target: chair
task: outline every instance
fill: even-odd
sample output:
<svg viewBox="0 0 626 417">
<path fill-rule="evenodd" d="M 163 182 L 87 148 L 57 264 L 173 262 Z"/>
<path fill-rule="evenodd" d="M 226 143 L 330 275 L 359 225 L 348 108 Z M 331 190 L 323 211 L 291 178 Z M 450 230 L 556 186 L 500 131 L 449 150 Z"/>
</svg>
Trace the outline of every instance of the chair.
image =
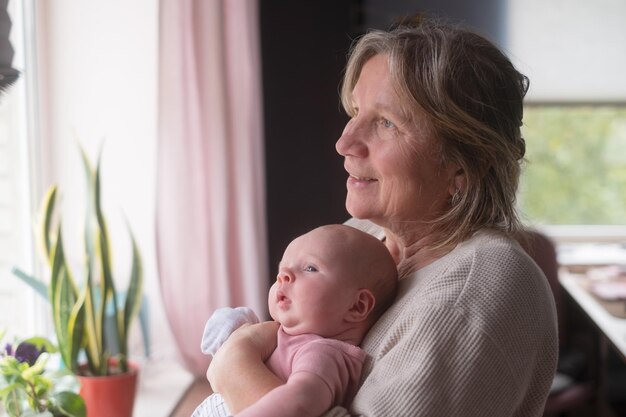
<svg viewBox="0 0 626 417">
<path fill-rule="evenodd" d="M 577 381 L 576 378 L 580 376 L 580 370 L 585 364 L 584 356 L 579 352 L 565 353 L 567 341 L 565 331 L 566 320 L 560 285 L 558 279 L 558 262 L 555 246 L 549 238 L 538 231 L 528 229 L 525 233 L 524 239 L 521 239 L 521 244 L 544 273 L 552 290 L 555 301 L 558 321 L 559 347 L 559 363 L 549 396 L 544 409 L 544 416 L 557 416 L 585 405 L 590 404 L 593 398 L 593 384 L 588 381 Z"/>
</svg>

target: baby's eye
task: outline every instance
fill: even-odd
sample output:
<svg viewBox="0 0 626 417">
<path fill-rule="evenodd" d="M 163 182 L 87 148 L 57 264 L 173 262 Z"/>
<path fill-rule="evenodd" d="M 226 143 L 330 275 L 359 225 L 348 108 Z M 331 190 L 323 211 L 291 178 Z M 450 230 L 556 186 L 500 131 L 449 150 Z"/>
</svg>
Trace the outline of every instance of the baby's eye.
<svg viewBox="0 0 626 417">
<path fill-rule="evenodd" d="M 305 272 L 318 272 L 318 270 L 315 266 L 309 265 L 307 265 L 304 269 Z"/>
</svg>

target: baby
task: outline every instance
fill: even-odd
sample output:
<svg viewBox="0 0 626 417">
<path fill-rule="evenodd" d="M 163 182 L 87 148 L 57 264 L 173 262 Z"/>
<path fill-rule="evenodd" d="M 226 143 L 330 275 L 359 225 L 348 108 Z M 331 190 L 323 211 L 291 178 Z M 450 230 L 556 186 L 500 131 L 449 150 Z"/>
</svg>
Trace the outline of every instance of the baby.
<svg viewBox="0 0 626 417">
<path fill-rule="evenodd" d="M 368 330 L 392 302 L 396 292 L 397 278 L 396 264 L 383 243 L 366 233 L 345 225 L 327 225 L 315 229 L 293 240 L 284 252 L 276 280 L 269 291 L 268 304 L 271 317 L 281 324 L 277 337 L 277 347 L 265 364 L 285 382 L 236 416 L 318 416 L 336 405 L 348 405 L 356 391 L 366 353 L 358 347 Z M 257 322 L 258 318 L 248 309 L 219 309 L 206 324 L 202 347 L 205 353 L 214 353 L 217 344 L 222 344 L 224 337 L 224 322 L 230 323 L 230 332 L 246 322 Z M 197 407 L 192 417 L 225 416 L 230 415 L 219 394 L 213 394 Z"/>
</svg>

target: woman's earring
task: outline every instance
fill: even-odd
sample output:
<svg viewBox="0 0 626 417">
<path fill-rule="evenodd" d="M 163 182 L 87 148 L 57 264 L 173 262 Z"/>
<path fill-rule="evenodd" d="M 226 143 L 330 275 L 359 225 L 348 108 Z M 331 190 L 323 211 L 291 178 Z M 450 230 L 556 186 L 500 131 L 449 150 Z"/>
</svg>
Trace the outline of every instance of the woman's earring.
<svg viewBox="0 0 626 417">
<path fill-rule="evenodd" d="M 451 205 L 454 206 L 455 206 L 460 203 L 461 199 L 461 196 L 460 189 L 456 188 L 455 192 L 451 199 Z"/>
</svg>

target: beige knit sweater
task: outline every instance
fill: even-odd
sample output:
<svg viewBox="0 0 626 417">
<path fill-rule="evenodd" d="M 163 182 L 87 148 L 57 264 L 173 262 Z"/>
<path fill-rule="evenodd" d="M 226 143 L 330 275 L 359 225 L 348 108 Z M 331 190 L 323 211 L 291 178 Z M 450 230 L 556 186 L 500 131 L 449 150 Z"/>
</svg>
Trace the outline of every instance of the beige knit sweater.
<svg viewBox="0 0 626 417">
<path fill-rule="evenodd" d="M 348 411 L 337 406 L 324 416 L 329 417 L 360 415 L 371 417 L 393 416 L 500 417 L 526 417 L 541 416 L 557 362 L 556 314 L 550 288 L 543 274 L 517 243 L 496 232 L 484 231 L 478 233 L 445 256 L 400 281 L 398 299 L 370 331 L 362 345 L 371 357 L 364 367 L 363 383 Z"/>
</svg>

